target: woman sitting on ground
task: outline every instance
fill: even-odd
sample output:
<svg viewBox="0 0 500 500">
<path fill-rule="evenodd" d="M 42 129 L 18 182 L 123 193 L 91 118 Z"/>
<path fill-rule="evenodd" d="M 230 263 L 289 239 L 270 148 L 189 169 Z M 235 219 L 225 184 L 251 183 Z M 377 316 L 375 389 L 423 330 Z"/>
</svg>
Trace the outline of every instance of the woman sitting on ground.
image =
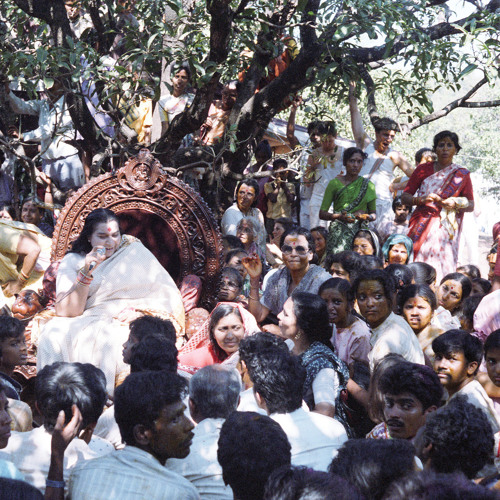
<svg viewBox="0 0 500 500">
<path fill-rule="evenodd" d="M 347 421 L 347 414 L 340 395 L 346 391 L 349 378 L 349 372 L 346 365 L 334 352 L 334 348 L 330 341 L 331 331 L 326 303 L 318 296 L 311 293 L 295 291 L 285 303 L 283 310 L 278 316 L 281 336 L 294 342 L 293 353 L 299 356 L 307 373 L 303 391 L 303 396 L 310 409 L 337 419 L 345 426 L 349 435 L 350 430 Z"/>
<path fill-rule="evenodd" d="M 237 354 L 240 342 L 242 338 L 259 330 L 254 317 L 240 304 L 232 302 L 222 302 L 217 305 L 199 331 L 193 335 L 186 345 L 179 351 L 179 369 L 192 374 L 204 366 L 222 363 L 236 367 L 239 360 Z"/>
</svg>

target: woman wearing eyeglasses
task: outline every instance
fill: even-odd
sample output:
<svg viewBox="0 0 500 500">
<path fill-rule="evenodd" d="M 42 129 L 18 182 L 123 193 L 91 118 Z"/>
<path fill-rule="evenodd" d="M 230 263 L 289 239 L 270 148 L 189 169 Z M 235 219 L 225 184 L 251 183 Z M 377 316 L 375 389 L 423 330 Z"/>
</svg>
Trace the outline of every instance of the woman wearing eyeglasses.
<svg viewBox="0 0 500 500">
<path fill-rule="evenodd" d="M 259 300 L 259 287 L 262 270 L 262 263 L 257 255 L 244 258 L 242 262 L 250 277 L 249 311 L 254 315 L 259 324 L 271 313 L 278 315 L 282 310 L 285 302 L 294 290 L 305 291 L 316 294 L 321 284 L 331 277 L 322 267 L 310 263 L 314 254 L 314 242 L 309 231 L 304 228 L 294 228 L 285 233 L 281 240 L 281 250 L 283 257 L 284 267 L 275 272 L 269 279 L 263 294 Z"/>
</svg>

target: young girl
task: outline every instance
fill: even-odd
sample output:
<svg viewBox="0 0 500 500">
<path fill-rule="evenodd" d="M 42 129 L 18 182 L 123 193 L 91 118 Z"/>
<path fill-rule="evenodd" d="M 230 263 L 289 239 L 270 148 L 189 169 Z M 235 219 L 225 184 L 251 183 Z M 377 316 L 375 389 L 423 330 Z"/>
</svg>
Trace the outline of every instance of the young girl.
<svg viewBox="0 0 500 500">
<path fill-rule="evenodd" d="M 417 285 L 413 284 L 403 288 L 399 297 L 399 303 L 403 316 L 417 336 L 420 345 L 425 355 L 432 361 L 434 360 L 434 355 L 431 344 L 434 339 L 441 334 L 444 330 L 432 325 L 431 322 L 437 307 L 437 301 L 434 293 L 428 285 Z"/>
<path fill-rule="evenodd" d="M 334 333 L 332 339 L 332 343 L 335 347 L 337 354 L 347 365 L 351 369 L 355 361 L 362 362 L 368 364 L 368 354 L 371 348 L 370 343 L 370 331 L 366 323 L 353 314 L 353 299 L 350 293 L 350 285 L 348 281 L 340 278 L 332 278 L 323 283 L 319 289 L 319 295 L 327 304 L 330 321 L 334 326 Z"/>
</svg>

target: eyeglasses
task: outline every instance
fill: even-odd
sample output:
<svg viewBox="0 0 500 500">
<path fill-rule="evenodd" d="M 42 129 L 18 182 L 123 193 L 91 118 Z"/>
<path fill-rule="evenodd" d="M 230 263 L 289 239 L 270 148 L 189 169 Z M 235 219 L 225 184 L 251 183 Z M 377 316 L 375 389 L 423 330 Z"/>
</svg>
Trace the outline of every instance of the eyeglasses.
<svg viewBox="0 0 500 500">
<path fill-rule="evenodd" d="M 221 289 L 226 288 L 236 290 L 234 289 L 239 289 L 239 287 L 236 283 L 228 281 L 223 281 L 220 283 L 220 287 Z"/>
<path fill-rule="evenodd" d="M 298 246 L 294 247 L 287 245 L 283 245 L 281 249 L 282 254 L 286 255 L 290 255 L 295 250 L 296 254 L 300 256 L 305 256 L 309 251 L 309 249 L 302 246 Z"/>
</svg>

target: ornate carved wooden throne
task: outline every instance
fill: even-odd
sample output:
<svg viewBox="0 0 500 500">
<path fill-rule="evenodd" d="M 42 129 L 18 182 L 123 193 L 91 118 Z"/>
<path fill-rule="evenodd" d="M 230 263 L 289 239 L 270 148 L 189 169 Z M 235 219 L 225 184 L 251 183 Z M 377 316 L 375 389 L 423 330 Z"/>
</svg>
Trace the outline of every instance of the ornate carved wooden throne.
<svg viewBox="0 0 500 500">
<path fill-rule="evenodd" d="M 54 232 L 51 257 L 53 261 L 62 259 L 71 243 L 80 233 L 87 215 L 96 208 L 109 208 L 118 215 L 122 232 L 138 237 L 168 271 L 179 286 L 185 275 L 194 274 L 201 278 L 203 285 L 201 304 L 208 307 L 216 295 L 217 277 L 221 264 L 222 249 L 221 236 L 214 216 L 200 195 L 193 189 L 180 180 L 165 173 L 160 164 L 147 149 L 142 149 L 137 156 L 130 159 L 115 173 L 106 173 L 94 179 L 79 190 L 69 199 L 60 215 Z"/>
</svg>

